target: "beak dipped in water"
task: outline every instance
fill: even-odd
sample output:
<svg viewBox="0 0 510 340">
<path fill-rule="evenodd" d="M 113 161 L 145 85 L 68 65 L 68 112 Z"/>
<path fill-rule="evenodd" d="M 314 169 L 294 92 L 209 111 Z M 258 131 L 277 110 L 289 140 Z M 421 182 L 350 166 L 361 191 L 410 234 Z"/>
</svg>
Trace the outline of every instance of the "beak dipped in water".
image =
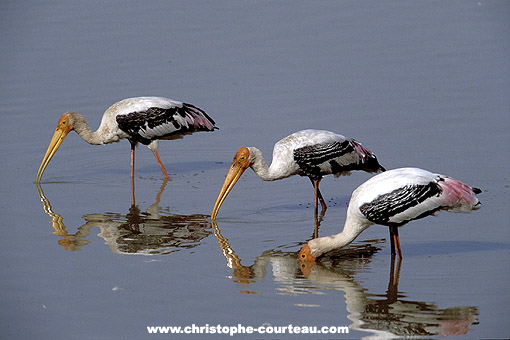
<svg viewBox="0 0 510 340">
<path fill-rule="evenodd" d="M 316 261 L 316 257 L 312 256 L 310 246 L 307 244 L 305 244 L 301 249 L 298 255 L 299 262 L 300 261 L 307 262 L 314 262 Z"/>
<path fill-rule="evenodd" d="M 214 221 L 223 202 L 238 180 L 244 172 L 250 165 L 249 160 L 249 151 L 247 148 L 243 147 L 236 152 L 234 159 L 218 196 L 212 211 L 211 218 Z"/>
<path fill-rule="evenodd" d="M 63 115 L 60 119 L 57 126 L 56 130 L 52 138 L 48 148 L 41 164 L 38 171 L 36 179 L 36 183 L 40 183 L 40 181 L 45 169 L 53 156 L 67 135 L 71 130 L 69 119 L 68 115 Z"/>
</svg>

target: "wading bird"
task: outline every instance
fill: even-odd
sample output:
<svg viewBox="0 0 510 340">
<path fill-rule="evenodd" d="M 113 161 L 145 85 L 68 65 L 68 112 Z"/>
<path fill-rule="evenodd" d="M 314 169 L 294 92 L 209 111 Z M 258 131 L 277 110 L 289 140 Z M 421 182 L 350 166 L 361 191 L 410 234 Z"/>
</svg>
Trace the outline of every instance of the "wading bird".
<svg viewBox="0 0 510 340">
<path fill-rule="evenodd" d="M 401 250 L 399 242 L 398 228 L 410 221 L 432 215 L 440 210 L 444 210 L 456 212 L 468 212 L 479 207 L 480 203 L 476 195 L 482 191 L 467 185 L 456 179 L 417 168 L 401 168 L 387 171 L 371 178 L 361 185 L 353 192 L 347 211 L 346 219 L 343 231 L 335 235 L 317 238 L 309 241 L 299 252 L 298 259 L 305 261 L 314 261 L 318 257 L 328 252 L 345 246 L 352 242 L 360 233 L 372 225 L 377 224 L 388 226 L 390 232 L 391 252 L 394 256 L 396 245 L 398 258 L 402 258 Z"/>
<path fill-rule="evenodd" d="M 215 122 L 201 109 L 193 105 L 159 97 L 136 97 L 122 100 L 114 104 L 105 111 L 98 129 L 93 133 L 82 115 L 74 112 L 67 112 L 62 115 L 59 121 L 55 132 L 38 171 L 35 181 L 39 183 L 46 167 L 57 150 L 69 132 L 73 130 L 85 141 L 93 145 L 99 145 L 117 142 L 124 138 L 128 139 L 131 145 L 131 179 L 134 179 L 134 158 L 135 146 L 139 142 L 147 146 L 153 153 L 165 178 L 169 177 L 163 164 L 158 154 L 158 139 L 177 139 L 197 131 L 211 131 L 215 129 Z"/>
<path fill-rule="evenodd" d="M 254 147 L 242 147 L 237 151 L 213 209 L 211 217 L 214 221 L 224 200 L 244 171 L 249 167 L 264 181 L 272 181 L 282 179 L 296 174 L 309 177 L 314 187 L 315 193 L 314 200 L 315 214 L 317 214 L 319 200 L 322 207 L 322 214 L 327 208 L 319 189 L 319 183 L 324 175 L 333 174 L 337 177 L 343 174 L 348 174 L 352 170 L 363 170 L 369 172 L 386 171 L 379 163 L 375 155 L 353 139 L 348 139 L 341 135 L 332 132 L 320 130 L 303 130 L 294 133 L 277 142 L 274 146 L 272 164 L 268 166 L 260 150 Z"/>
</svg>

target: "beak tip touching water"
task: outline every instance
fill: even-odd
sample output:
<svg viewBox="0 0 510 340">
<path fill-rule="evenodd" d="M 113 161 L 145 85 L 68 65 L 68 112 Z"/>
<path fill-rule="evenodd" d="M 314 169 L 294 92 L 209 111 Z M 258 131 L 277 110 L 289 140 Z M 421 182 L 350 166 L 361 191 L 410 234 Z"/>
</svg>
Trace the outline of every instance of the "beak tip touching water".
<svg viewBox="0 0 510 340">
<path fill-rule="evenodd" d="M 218 210 L 216 206 L 217 205 L 215 205 L 211 214 L 211 221 L 215 222 L 214 221 L 216 220 L 216 215 L 217 217 Z"/>
<path fill-rule="evenodd" d="M 36 183 L 40 183 L 43 174 L 45 170 L 51 159 L 60 146 L 67 135 L 70 131 L 69 127 L 63 128 L 57 128 L 51 140 L 45 155 L 42 161 L 37 174 L 36 179 Z"/>
<path fill-rule="evenodd" d="M 240 163 L 234 159 L 234 161 L 228 172 L 220 192 L 218 196 L 212 211 L 211 216 L 211 220 L 215 221 L 220 208 L 223 202 L 238 180 L 247 168 L 248 168 L 249 164 L 244 163 Z"/>
<path fill-rule="evenodd" d="M 307 244 L 305 244 L 301 249 L 298 255 L 298 259 L 303 262 L 314 262 L 316 261 L 316 257 L 312 256 L 310 246 Z"/>
</svg>

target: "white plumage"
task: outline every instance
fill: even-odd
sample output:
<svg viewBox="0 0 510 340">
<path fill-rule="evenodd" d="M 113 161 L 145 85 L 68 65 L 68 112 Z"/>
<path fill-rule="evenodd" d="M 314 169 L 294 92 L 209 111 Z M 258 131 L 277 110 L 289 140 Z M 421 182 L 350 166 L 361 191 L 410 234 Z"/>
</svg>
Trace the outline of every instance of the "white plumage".
<svg viewBox="0 0 510 340">
<path fill-rule="evenodd" d="M 312 157 L 314 153 L 318 153 L 320 145 L 327 146 L 341 145 L 344 143 L 348 144 L 351 141 L 342 135 L 324 130 L 307 129 L 296 132 L 278 141 L 274 146 L 272 157 L 272 161 L 267 173 L 263 172 L 263 166 L 258 172 L 254 171 L 264 180 L 276 180 L 288 177 L 305 172 L 303 165 L 298 163 L 300 159 L 295 157 L 294 151 L 304 148 L 310 148 L 304 151 L 309 152 Z M 328 154 L 324 151 L 323 161 L 317 164 L 322 174 L 332 174 L 337 177 L 349 172 L 336 171 L 332 168 L 331 161 L 337 162 L 342 167 L 352 164 L 358 164 L 363 163 L 368 155 L 358 153 L 355 149 L 340 156 L 335 158 L 334 154 Z M 261 155 L 251 156 L 253 161 L 252 168 L 257 166 L 264 157 L 257 148 L 249 147 L 254 155 L 258 150 Z"/>
<path fill-rule="evenodd" d="M 172 139 L 181 138 L 185 135 L 198 131 L 211 131 L 215 129 L 215 123 L 204 111 L 193 105 L 161 97 L 138 97 L 121 100 L 109 107 L 104 113 L 99 127 L 96 132 L 92 132 L 83 116 L 74 112 L 67 112 L 63 114 L 58 123 L 57 127 L 38 172 L 36 181 L 39 182 L 47 165 L 62 142 L 70 131 L 74 130 L 83 139 L 90 144 L 96 145 L 107 144 L 120 141 L 122 139 L 128 139 L 131 144 L 131 177 L 134 178 L 134 150 L 137 143 L 141 143 L 147 145 L 154 155 L 163 173 L 164 177 L 168 179 L 168 175 L 158 155 L 158 139 Z"/>
<path fill-rule="evenodd" d="M 398 227 L 403 225 L 412 220 L 422 218 L 441 210 L 468 212 L 479 207 L 479 201 L 476 195 L 482 191 L 471 187 L 453 178 L 416 168 L 402 168 L 388 171 L 371 178 L 361 185 L 353 192 L 347 211 L 346 221 L 342 232 L 335 235 L 317 238 L 310 241 L 300 250 L 300 259 L 314 259 L 332 250 L 340 248 L 350 243 L 364 230 L 374 224 L 389 225 L 392 254 L 395 254 L 396 245 L 398 258 L 402 258 L 398 235 Z"/>
<path fill-rule="evenodd" d="M 385 169 L 379 164 L 375 155 L 356 141 L 329 131 L 308 129 L 296 132 L 278 141 L 274 146 L 272 164 L 268 166 L 260 150 L 254 147 L 242 147 L 236 152 L 232 164 L 216 202 L 211 216 L 214 221 L 222 203 L 244 171 L 249 167 L 264 181 L 273 181 L 296 175 L 309 177 L 314 186 L 315 194 L 314 201 L 315 213 L 317 213 L 318 206 L 317 202 L 320 202 L 324 213 L 327 208 L 319 189 L 319 183 L 323 176 L 330 174 L 337 176 L 348 173 L 352 170 L 363 170 L 369 172 L 385 171 Z"/>
</svg>

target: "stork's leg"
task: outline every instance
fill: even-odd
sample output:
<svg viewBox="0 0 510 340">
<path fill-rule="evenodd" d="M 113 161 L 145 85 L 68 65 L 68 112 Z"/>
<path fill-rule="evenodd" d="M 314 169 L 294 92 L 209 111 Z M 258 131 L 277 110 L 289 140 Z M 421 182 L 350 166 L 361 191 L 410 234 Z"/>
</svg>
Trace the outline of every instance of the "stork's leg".
<svg viewBox="0 0 510 340">
<path fill-rule="evenodd" d="M 397 256 L 400 261 L 402 258 L 401 247 L 400 247 L 398 231 L 398 227 L 395 227 L 396 230 L 395 235 L 395 243 L 397 252 Z"/>
<path fill-rule="evenodd" d="M 395 245 L 394 240 L 393 229 L 390 225 L 389 229 L 390 235 L 391 254 L 393 257 L 395 254 Z"/>
<path fill-rule="evenodd" d="M 159 156 L 158 151 L 159 142 L 157 139 L 152 141 L 147 145 L 150 150 L 152 151 L 160 167 L 165 179 L 169 179 L 169 177 L 165 168 Z"/>
<path fill-rule="evenodd" d="M 135 154 L 135 149 L 136 143 L 130 141 L 131 145 L 131 198 L 132 206 L 135 205 L 135 201 L 134 184 L 134 174 Z"/>
<path fill-rule="evenodd" d="M 400 247 L 398 231 L 398 227 L 396 226 L 390 226 L 389 228 L 390 232 L 391 252 L 392 256 L 396 254 L 399 259 L 402 259 L 401 247 Z M 396 247 L 396 251 L 395 253 L 395 249 Z"/>
<path fill-rule="evenodd" d="M 319 189 L 319 184 L 321 180 L 321 178 L 315 179 L 310 178 L 311 181 L 314 187 L 314 206 L 315 216 L 319 215 L 318 214 L 318 201 L 320 201 L 322 209 L 321 212 L 322 216 L 324 214 L 327 208 L 327 206 L 325 202 Z"/>
<path fill-rule="evenodd" d="M 318 213 L 318 184 L 315 179 L 310 178 L 311 181 L 313 186 L 314 186 L 314 213 L 315 219 L 317 219 Z"/>
<path fill-rule="evenodd" d="M 131 177 L 132 181 L 134 179 L 134 175 L 135 159 L 135 151 L 136 143 L 131 141 L 130 140 L 131 148 Z"/>
<path fill-rule="evenodd" d="M 324 214 L 327 208 L 327 206 L 324 200 L 318 187 L 318 182 L 317 185 L 317 189 L 318 195 L 321 205 L 322 211 L 321 209 L 321 214 Z"/>
<path fill-rule="evenodd" d="M 165 179 L 168 179 L 169 177 L 165 168 L 159 156 L 157 149 L 152 150 L 152 151 L 160 167 Z"/>
</svg>

